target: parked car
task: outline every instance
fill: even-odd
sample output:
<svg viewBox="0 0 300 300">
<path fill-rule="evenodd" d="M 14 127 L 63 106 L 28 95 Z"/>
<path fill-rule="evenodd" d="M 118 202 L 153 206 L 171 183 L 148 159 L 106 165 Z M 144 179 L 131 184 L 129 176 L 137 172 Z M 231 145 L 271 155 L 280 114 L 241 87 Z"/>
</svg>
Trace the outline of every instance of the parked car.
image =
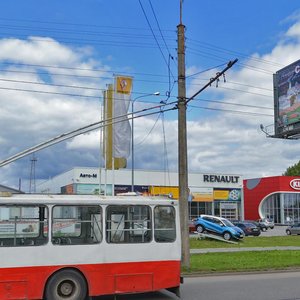
<svg viewBox="0 0 300 300">
<path fill-rule="evenodd" d="M 244 236 L 244 232 L 238 227 L 234 225 L 228 220 L 227 219 L 215 216 L 207 215 L 200 215 L 199 217 L 194 220 L 195 227 L 197 232 L 200 233 L 208 232 L 222 236 L 225 240 L 229 240 L 233 238 L 236 239 L 242 239 Z"/>
<path fill-rule="evenodd" d="M 266 218 L 262 218 L 264 219 L 259 219 L 258 222 L 264 224 L 267 228 L 267 229 L 271 228 L 269 229 L 273 229 L 275 225 L 274 226 L 274 221 L 270 219 Z"/>
<path fill-rule="evenodd" d="M 265 232 L 268 228 L 269 227 L 265 224 L 267 223 L 261 222 L 260 222 L 252 220 L 245 220 L 245 222 L 252 223 L 256 225 L 256 226 L 260 228 L 261 231 Z"/>
<path fill-rule="evenodd" d="M 244 232 L 246 237 L 247 236 L 259 236 L 261 233 L 261 231 L 259 227 L 253 223 L 246 222 L 244 221 L 234 221 L 233 224 L 238 227 L 242 229 Z"/>
<path fill-rule="evenodd" d="M 288 226 L 286 230 L 286 234 L 289 235 L 295 234 L 300 235 L 300 223 L 296 223 L 298 224 L 295 224 Z"/>
<path fill-rule="evenodd" d="M 188 227 L 189 225 L 189 233 L 193 233 L 196 232 L 196 227 L 193 221 L 194 220 L 189 220 Z"/>
</svg>

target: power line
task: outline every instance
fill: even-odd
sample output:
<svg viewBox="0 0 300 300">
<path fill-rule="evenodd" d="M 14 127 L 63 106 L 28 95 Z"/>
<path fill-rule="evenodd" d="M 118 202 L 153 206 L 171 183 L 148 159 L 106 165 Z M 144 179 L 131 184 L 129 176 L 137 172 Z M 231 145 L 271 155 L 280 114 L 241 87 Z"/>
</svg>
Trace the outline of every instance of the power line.
<svg viewBox="0 0 300 300">
<path fill-rule="evenodd" d="M 40 68 L 55 69 L 59 69 L 75 71 L 84 71 L 106 73 L 119 74 L 121 73 L 125 75 L 127 74 L 130 75 L 140 75 L 144 76 L 163 77 L 167 77 L 167 75 L 149 73 L 133 72 L 126 72 L 114 70 L 103 69 L 83 68 L 76 67 L 62 66 L 45 65 L 39 64 L 34 64 L 15 62 L 1 62 L 0 64 L 5 65 L 20 66 L 31 67 Z M 94 76 L 88 75 L 70 74 L 56 73 L 51 73 L 51 75 L 56 75 L 77 77 L 90 78 L 111 78 L 109 77 Z M 33 72 L 28 71 L 24 71 L 22 70 L 18 71 L 12 70 L 8 70 L 4 69 L 4 71 L 10 72 L 31 73 Z M 38 74 L 42 74 L 44 73 L 40 73 Z M 43 74 L 47 74 L 49 73 L 45 73 Z M 36 74 L 36 72 L 33 73 Z"/>
<path fill-rule="evenodd" d="M 225 63 L 218 65 L 214 67 L 211 67 L 207 69 L 194 73 L 185 77 L 186 79 L 192 77 L 196 76 L 197 75 L 205 73 L 211 70 L 213 70 L 217 68 L 222 67 L 226 65 L 226 63 Z"/>
<path fill-rule="evenodd" d="M 154 43 L 145 43 L 133 41 L 123 42 L 119 41 L 119 42 L 108 40 L 96 40 L 77 38 L 79 39 L 71 38 L 64 38 L 54 37 L 56 38 L 48 37 L 45 38 L 41 37 L 31 37 L 32 40 L 37 41 L 43 43 L 56 43 L 61 42 L 65 44 L 72 44 L 83 45 L 81 44 L 99 45 L 107 47 L 107 46 L 114 47 L 120 47 L 120 46 L 128 48 L 143 48 L 156 49 L 155 45 L 152 44 Z M 28 38 L 28 36 L 24 35 L 14 35 L 16 36 L 20 39 L 24 39 L 24 40 Z M 3 33 L 0 34 L 3 35 Z M 175 44 L 174 47 L 175 49 Z"/>
<path fill-rule="evenodd" d="M 222 109 L 218 108 L 205 107 L 192 105 L 189 105 L 189 107 L 200 109 L 216 111 L 226 112 L 231 113 L 239 114 L 243 114 L 257 116 L 261 116 L 274 117 L 274 115 L 269 114 L 257 113 L 253 112 L 249 112 L 237 110 Z"/>
<path fill-rule="evenodd" d="M 151 0 L 148 0 L 149 3 L 153 14 L 156 21 L 156 23 L 160 33 L 160 35 L 162 39 L 169 54 L 171 57 L 171 55 L 168 45 L 167 45 L 163 34 L 157 18 L 156 15 L 156 14 L 153 7 Z"/>
<path fill-rule="evenodd" d="M 90 98 L 98 99 L 102 96 L 83 95 L 71 93 L 54 92 L 24 89 L 12 88 L 4 87 L 0 87 L 0 90 L 8 90 L 22 92 L 27 92 L 38 93 L 47 94 L 60 95 L 73 97 L 77 97 Z M 218 103 L 226 105 L 236 105 L 254 108 L 267 109 L 273 109 L 271 108 L 261 106 L 257 106 L 233 103 L 229 102 L 222 102 L 218 100 L 196 99 L 194 100 L 205 102 Z M 145 101 L 141 101 L 139 102 L 152 104 L 153 102 L 143 100 Z M 124 99 L 119 99 L 116 97 L 113 99 L 117 101 L 119 100 L 123 100 Z M 102 91 L 105 89 L 94 89 L 97 90 Z M 267 95 L 257 94 L 256 95 L 265 96 Z M 77 86 L 67 86 L 73 88 Z M 20 81 L 15 81 L 13 79 L 12 82 L 18 82 Z M 79 88 L 85 88 L 83 87 L 76 87 Z M 29 83 L 33 83 L 35 82 L 27 82 Z M 1 82 L 3 80 L 1 79 L 0 79 Z M 245 92 L 247 91 L 243 91 L 241 92 Z M 143 93 L 139 93 L 137 94 L 141 94 Z M 256 93 L 252 93 L 250 94 L 254 94 Z M 44 84 L 47 85 L 49 84 Z M 240 90 L 235 90 L 238 91 Z"/>
<path fill-rule="evenodd" d="M 231 50 L 215 45 L 209 43 L 187 38 L 187 42 L 191 41 L 197 43 L 195 44 L 199 44 L 203 45 L 200 47 L 220 52 L 224 52 L 232 55 L 237 55 L 240 57 L 242 57 L 253 60 L 254 61 L 280 67 L 283 67 L 283 65 L 277 62 L 271 61 L 264 59 L 255 57 L 245 54 L 241 52 Z"/>
<path fill-rule="evenodd" d="M 266 95 L 264 94 L 258 93 L 242 90 L 231 88 L 223 86 L 219 86 L 216 88 L 227 90 L 231 90 L 233 91 L 245 93 L 259 96 L 264 97 L 271 98 L 274 97 L 270 95 Z"/>
<path fill-rule="evenodd" d="M 189 50 L 192 48 L 187 48 L 187 52 L 205 57 L 216 60 L 220 61 L 224 61 L 226 58 L 210 53 L 194 49 L 194 51 Z M 242 66 L 245 68 L 258 72 L 266 74 L 273 74 L 273 71 L 257 67 L 247 64 L 239 62 L 238 65 Z"/>
<path fill-rule="evenodd" d="M 99 25 L 82 23 L 78 23 L 58 22 L 53 22 L 41 20 L 25 19 L 2 18 L 0 18 L 0 22 L 2 20 L 10 22 L 24 22 L 38 24 L 60 25 L 60 29 L 62 24 L 65 28 L 65 26 L 77 26 L 81 28 L 85 27 L 90 28 L 101 28 L 119 29 L 132 30 L 134 31 L 139 30 L 143 30 L 148 31 L 148 29 L 146 28 L 132 27 L 125 27 L 106 25 Z M 168 29 L 170 30 L 166 30 L 164 31 L 174 32 L 174 30 Z"/>
<path fill-rule="evenodd" d="M 146 141 L 148 137 L 149 137 L 156 126 L 161 115 L 161 113 L 159 113 L 156 119 L 156 120 L 153 125 L 149 131 L 140 142 L 136 143 L 138 144 L 135 143 L 135 146 L 139 146 L 145 142 L 145 139 Z"/>
<path fill-rule="evenodd" d="M 152 33 L 157 45 L 162 56 L 169 70 L 169 66 L 168 63 L 160 46 L 157 39 L 155 34 L 153 30 L 149 20 L 143 6 L 141 2 L 141 0 L 139 0 L 140 5 L 143 12 L 145 18 Z M 174 79 L 174 76 L 171 71 L 170 69 L 170 71 L 172 76 Z"/>
<path fill-rule="evenodd" d="M 92 87 L 82 86 L 68 85 L 58 84 L 48 83 L 29 81 L 21 80 L 17 80 L 0 78 L 0 81 L 17 83 L 26 84 L 40 85 L 45 86 L 58 87 L 62 87 L 80 89 L 89 90 L 100 91 L 104 91 L 105 89 L 96 88 Z"/>
<path fill-rule="evenodd" d="M 171 71 L 170 66 L 170 60 L 171 58 L 174 63 L 174 59 L 170 52 L 169 48 L 165 40 L 164 36 L 160 27 L 160 25 L 157 18 L 153 7 L 152 4 L 151 0 L 148 0 L 149 3 L 153 14 L 156 21 L 157 26 L 159 29 L 160 34 L 163 41 L 168 52 L 168 84 L 169 88 L 167 94 L 167 98 L 166 100 L 167 102 L 170 96 L 171 90 L 171 80 L 170 76 L 172 75 L 174 82 L 174 77 Z"/>
<path fill-rule="evenodd" d="M 39 93 L 44 94 L 61 95 L 65 96 L 76 97 L 90 98 L 99 99 L 100 97 L 101 96 L 84 95 L 76 94 L 66 93 L 58 92 L 42 91 L 36 90 L 22 89 L 16 88 L 0 87 L 0 90 L 20 91 L 21 92 Z"/>
<path fill-rule="evenodd" d="M 134 39 L 139 38 L 148 39 L 152 38 L 152 34 L 144 34 L 136 33 L 137 30 L 142 30 L 140 29 L 133 29 L 135 33 L 128 33 L 128 29 L 125 27 L 120 29 L 122 29 L 126 31 L 124 32 L 120 32 L 90 31 L 78 29 L 74 30 L 68 29 L 56 29 L 41 27 L 36 28 L 36 27 L 21 26 L 15 25 L 0 24 L 0 28 L 3 28 L 8 30 L 25 31 L 30 31 L 31 36 L 34 29 L 35 32 L 40 32 L 45 33 L 43 32 L 60 34 L 61 33 L 75 35 L 83 35 L 98 36 L 96 37 L 103 36 L 109 37 L 124 38 Z M 172 40 L 174 39 L 170 36 L 168 36 L 167 39 Z M 6 32 L 2 32 L 2 35 L 8 34 Z"/>
<path fill-rule="evenodd" d="M 91 95 L 87 95 L 71 93 L 59 92 L 50 91 L 46 91 L 30 89 L 15 88 L 5 87 L 0 87 L 0 90 L 5 90 L 21 92 L 36 93 L 58 95 L 73 97 L 77 97 L 90 98 L 98 99 L 102 97 L 101 95 L 95 95 L 97 96 Z M 131 94 L 140 94 L 138 95 L 149 94 L 147 93 L 135 92 Z M 120 98 L 116 97 L 113 99 L 119 101 L 117 100 L 123 101 L 123 98 Z M 154 102 L 139 101 L 142 102 L 148 103 L 152 103 Z M 106 89 L 99 89 L 99 91 L 103 91 Z M 74 86 L 70 86 L 71 88 L 76 87 Z M 54 86 L 56 85 L 52 85 L 50 86 Z M 83 87 L 79 87 L 77 88 L 81 88 Z M 1 78 L 0 80 L 1 82 Z"/>
<path fill-rule="evenodd" d="M 187 43 L 199 45 L 200 44 L 202 48 L 212 50 L 218 52 L 233 54 L 237 54 L 241 57 L 248 58 L 254 61 L 275 66 L 281 67 L 283 65 L 278 63 L 259 58 L 254 57 L 243 53 L 231 50 L 218 46 L 192 39 L 187 38 Z M 100 28 L 120 29 L 125 30 L 121 27 L 107 26 L 100 26 L 87 24 L 56 22 L 35 21 L 29 20 L 4 19 L 2 20 L 8 21 L 21 22 L 19 21 L 26 22 L 44 24 L 66 25 L 75 26 L 94 28 Z M 88 31 L 88 30 L 81 31 L 77 29 L 76 31 L 68 30 L 62 30 L 61 27 L 58 31 L 69 33 L 71 34 L 74 33 L 97 35 L 101 34 L 113 36 L 130 37 L 129 33 L 127 35 L 128 30 L 148 30 L 144 28 L 137 28 L 125 27 L 126 33 L 113 33 Z M 32 27 L 26 27 L 18 25 L 14 25 L 13 29 L 14 28 L 18 28 L 27 30 L 32 30 Z M 49 31 L 49 28 L 40 27 L 37 29 L 42 30 Z M 142 38 L 147 38 L 151 36 L 149 35 L 147 36 L 143 35 Z M 5 28 L 9 27 L 8 23 L 4 24 Z M 172 30 L 164 30 L 167 32 L 175 32 Z M 161 32 L 162 30 L 159 25 L 158 31 Z M 137 38 L 137 35 L 132 35 L 133 38 Z M 218 57 L 223 60 L 224 60 L 224 57 Z M 113 41 L 105 41 L 105 43 L 111 42 Z M 192 48 L 187 47 L 187 50 L 192 49 Z M 151 31 L 154 31 L 153 27 Z M 164 36 L 162 40 L 165 40 Z M 96 41 L 95 39 L 90 41 Z M 152 10 L 153 8 L 151 4 Z"/>
<path fill-rule="evenodd" d="M 199 94 L 203 91 L 210 86 L 212 86 L 210 85 L 216 81 L 217 83 L 219 79 L 223 74 L 224 77 L 225 72 L 231 68 L 238 60 L 239 59 L 234 59 L 236 60 L 230 61 L 228 62 L 226 67 L 220 72 L 217 72 L 215 76 L 209 80 L 210 81 L 206 84 L 198 91 L 192 96 L 187 99 L 184 99 L 185 105 L 189 103 L 191 101 Z"/>
<path fill-rule="evenodd" d="M 274 107 L 268 107 L 253 105 L 243 104 L 239 103 L 227 102 L 229 101 L 224 102 L 219 100 L 212 100 L 196 98 L 194 99 L 196 102 L 200 102 L 217 103 L 223 105 L 229 105 L 243 107 L 253 108 L 257 109 L 261 109 L 274 110 Z"/>
<path fill-rule="evenodd" d="M 164 170 L 167 175 L 168 173 L 168 183 L 170 186 L 170 174 L 168 158 L 168 153 L 166 139 L 165 128 L 164 115 L 162 112 L 162 123 L 163 139 L 164 151 L 163 155 L 164 159 Z"/>
<path fill-rule="evenodd" d="M 74 88 L 80 89 L 97 90 L 101 91 L 104 89 L 82 86 L 68 85 L 64 85 L 48 83 L 43 83 L 31 81 L 27 81 L 8 79 L 1 79 L 0 77 L 0 81 L 14 82 L 19 83 L 24 83 L 42 85 L 48 86 Z M 111 80 L 111 77 L 99 76 L 80 75 L 66 74 L 56 74 L 52 73 L 51 75 L 60 76 L 79 77 L 94 79 L 104 79 Z M 240 83 L 227 81 L 227 82 L 231 84 L 244 86 L 268 91 L 273 91 L 270 89 Z M 248 91 L 236 89 L 231 88 L 231 90 L 240 92 L 262 96 L 273 97 L 264 94 L 256 93 Z M 166 81 L 142 80 L 136 79 L 134 80 L 136 81 L 143 82 L 164 84 L 169 83 Z M 25 71 L 7 70 L 6 72 L 20 73 L 23 74 L 23 73 L 27 74 L 37 74 L 36 72 L 32 71 Z M 190 86 L 198 86 L 201 84 L 191 83 L 190 82 Z M 169 88 L 170 93 L 171 92 L 175 84 L 175 82 L 173 82 L 173 87 Z M 38 74 L 43 75 L 48 75 L 48 73 L 43 73 L 39 72 Z M 197 79 L 206 82 L 210 79 Z M 230 89 L 230 88 L 223 86 L 219 88 L 226 89 Z M 132 93 L 135 94 L 139 94 L 141 93 L 135 92 Z M 2 71 L 1 68 L 0 71 Z M 52 92 L 47 92 L 50 93 Z"/>
</svg>

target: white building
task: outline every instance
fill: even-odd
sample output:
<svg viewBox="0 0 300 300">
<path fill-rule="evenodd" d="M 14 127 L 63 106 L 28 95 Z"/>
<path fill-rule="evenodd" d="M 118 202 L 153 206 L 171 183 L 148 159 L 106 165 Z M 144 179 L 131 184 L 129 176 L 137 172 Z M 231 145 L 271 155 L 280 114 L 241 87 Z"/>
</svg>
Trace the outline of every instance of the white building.
<svg viewBox="0 0 300 300">
<path fill-rule="evenodd" d="M 212 214 L 232 219 L 237 219 L 243 217 L 243 179 L 241 175 L 233 174 L 217 174 L 189 173 L 188 180 L 190 192 L 189 203 L 189 211 L 190 219 L 201 214 Z M 66 172 L 58 175 L 37 185 L 37 193 L 74 194 L 98 194 L 115 195 L 119 193 L 132 191 L 132 174 L 130 169 L 122 169 L 113 171 L 96 168 L 80 167 L 76 167 Z M 167 194 L 173 196 L 173 198 L 178 199 L 178 173 L 172 172 L 167 172 L 143 170 L 134 170 L 134 191 L 147 195 Z"/>
</svg>

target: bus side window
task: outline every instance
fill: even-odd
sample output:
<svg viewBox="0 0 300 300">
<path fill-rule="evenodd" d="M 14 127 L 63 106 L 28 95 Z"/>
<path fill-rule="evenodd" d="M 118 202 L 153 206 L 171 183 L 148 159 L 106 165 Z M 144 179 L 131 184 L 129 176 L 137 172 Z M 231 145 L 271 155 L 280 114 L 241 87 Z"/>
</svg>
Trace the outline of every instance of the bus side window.
<svg viewBox="0 0 300 300">
<path fill-rule="evenodd" d="M 47 234 L 48 222 L 47 215 L 47 211 L 46 207 L 42 206 L 18 205 L 20 204 L 12 205 L 0 205 L 0 247 L 30 246 L 42 245 L 47 243 L 48 239 Z"/>
<path fill-rule="evenodd" d="M 108 205 L 106 213 L 106 239 L 108 243 L 146 243 L 152 241 L 152 231 L 151 210 L 149 206 L 145 205 Z"/>
<path fill-rule="evenodd" d="M 172 206 L 156 206 L 154 209 L 154 231 L 155 241 L 158 242 L 174 242 L 176 238 L 175 216 L 175 208 Z"/>
<path fill-rule="evenodd" d="M 92 244 L 96 244 L 102 242 L 102 212 L 100 206 L 86 205 L 70 206 L 72 205 L 58 205 L 53 208 L 52 237 L 52 243 L 55 245 L 69 245 Z"/>
</svg>

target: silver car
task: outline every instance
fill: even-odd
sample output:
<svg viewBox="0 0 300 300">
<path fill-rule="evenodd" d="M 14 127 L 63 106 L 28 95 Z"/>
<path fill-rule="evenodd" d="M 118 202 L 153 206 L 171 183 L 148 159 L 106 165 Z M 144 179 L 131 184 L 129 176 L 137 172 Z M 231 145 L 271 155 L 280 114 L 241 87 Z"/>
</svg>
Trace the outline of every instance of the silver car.
<svg viewBox="0 0 300 300">
<path fill-rule="evenodd" d="M 259 219 L 258 222 L 266 226 L 267 229 L 273 229 L 275 225 L 274 226 L 274 221 L 272 219 L 264 218 L 263 219 Z"/>
<path fill-rule="evenodd" d="M 298 223 L 296 224 L 294 224 L 287 227 L 286 232 L 287 235 L 296 234 L 300 235 L 300 224 Z"/>
</svg>

